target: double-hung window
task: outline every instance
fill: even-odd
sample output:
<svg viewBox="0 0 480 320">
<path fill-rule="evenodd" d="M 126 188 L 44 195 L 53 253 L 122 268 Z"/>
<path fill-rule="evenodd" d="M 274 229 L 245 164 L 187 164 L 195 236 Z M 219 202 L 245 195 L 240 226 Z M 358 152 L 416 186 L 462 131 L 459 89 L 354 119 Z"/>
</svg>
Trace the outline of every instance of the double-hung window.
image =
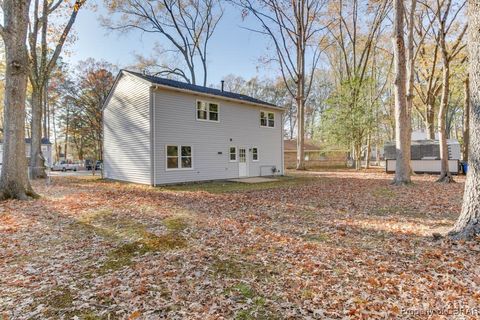
<svg viewBox="0 0 480 320">
<path fill-rule="evenodd" d="M 218 122 L 219 120 L 219 106 L 218 104 L 205 101 L 202 101 L 198 100 L 197 103 L 197 120 L 207 121 Z"/>
<path fill-rule="evenodd" d="M 260 126 L 263 127 L 268 127 L 272 128 L 275 127 L 275 114 L 272 112 L 261 111 L 260 114 Z"/>
<path fill-rule="evenodd" d="M 192 169 L 192 147 L 183 145 L 167 145 L 166 149 L 167 153 L 166 154 L 167 170 L 184 169 Z"/>
<path fill-rule="evenodd" d="M 258 161 L 259 159 L 258 149 L 257 147 L 253 147 L 252 150 L 252 160 L 254 161 Z"/>
<path fill-rule="evenodd" d="M 229 150 L 229 158 L 230 162 L 236 162 L 237 160 L 237 148 L 235 147 L 230 147 Z"/>
</svg>

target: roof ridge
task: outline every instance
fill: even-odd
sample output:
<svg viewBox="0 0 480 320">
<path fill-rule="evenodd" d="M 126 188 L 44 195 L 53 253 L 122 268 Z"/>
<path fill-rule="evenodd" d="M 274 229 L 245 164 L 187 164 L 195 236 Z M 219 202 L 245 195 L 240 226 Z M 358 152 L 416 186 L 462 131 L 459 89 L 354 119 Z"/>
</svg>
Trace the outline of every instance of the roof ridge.
<svg viewBox="0 0 480 320">
<path fill-rule="evenodd" d="M 236 93 L 228 91 L 223 91 L 219 89 L 203 86 L 198 85 L 171 79 L 150 75 L 143 74 L 138 72 L 125 69 L 121 69 L 120 72 L 126 72 L 152 83 L 165 86 L 200 93 L 213 95 L 221 97 L 228 98 L 240 101 L 247 103 L 259 104 L 267 107 L 282 108 L 276 105 L 253 97 L 243 94 Z"/>
</svg>

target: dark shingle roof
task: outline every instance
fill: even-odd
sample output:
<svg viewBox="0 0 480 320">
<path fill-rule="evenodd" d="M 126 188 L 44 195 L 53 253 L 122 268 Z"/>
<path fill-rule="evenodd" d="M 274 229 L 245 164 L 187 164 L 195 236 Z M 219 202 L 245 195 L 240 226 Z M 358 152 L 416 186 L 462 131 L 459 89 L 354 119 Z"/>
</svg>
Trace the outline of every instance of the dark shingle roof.
<svg viewBox="0 0 480 320">
<path fill-rule="evenodd" d="M 284 140 L 284 150 L 287 151 L 296 151 L 297 149 L 297 143 L 296 139 L 291 139 L 287 140 Z M 304 144 L 304 150 L 307 151 L 317 151 L 321 150 L 321 147 L 315 144 L 314 142 L 310 141 L 305 141 Z"/>
<path fill-rule="evenodd" d="M 279 107 L 273 104 L 245 95 L 224 91 L 217 89 L 195 85 L 183 82 L 173 80 L 139 73 L 127 70 L 122 70 L 155 84 L 194 92 L 228 98 L 256 104 L 265 105 L 265 106 L 279 108 Z"/>
</svg>

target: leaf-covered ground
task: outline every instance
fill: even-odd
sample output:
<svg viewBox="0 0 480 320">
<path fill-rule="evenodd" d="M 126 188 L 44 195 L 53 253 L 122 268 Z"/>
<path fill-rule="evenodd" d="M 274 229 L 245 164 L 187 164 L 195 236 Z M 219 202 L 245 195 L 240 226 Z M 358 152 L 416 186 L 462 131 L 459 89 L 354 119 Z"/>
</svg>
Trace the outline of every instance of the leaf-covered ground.
<svg viewBox="0 0 480 320">
<path fill-rule="evenodd" d="M 250 185 L 221 182 L 157 188 L 103 181 L 91 178 L 55 178 L 50 185 L 35 183 L 36 190 L 43 195 L 42 199 L 27 202 L 13 201 L 0 203 L 0 314 L 5 319 L 261 319 L 365 319 L 378 318 L 421 319 L 480 318 L 480 242 L 455 243 L 431 238 L 434 232 L 444 233 L 452 226 L 460 210 L 464 179 L 458 176 L 459 183 L 447 185 L 434 183 L 435 177 L 416 176 L 414 186 L 403 188 L 389 186 L 391 176 L 379 172 L 359 173 L 346 171 L 314 173 L 286 177 L 275 183 Z"/>
</svg>

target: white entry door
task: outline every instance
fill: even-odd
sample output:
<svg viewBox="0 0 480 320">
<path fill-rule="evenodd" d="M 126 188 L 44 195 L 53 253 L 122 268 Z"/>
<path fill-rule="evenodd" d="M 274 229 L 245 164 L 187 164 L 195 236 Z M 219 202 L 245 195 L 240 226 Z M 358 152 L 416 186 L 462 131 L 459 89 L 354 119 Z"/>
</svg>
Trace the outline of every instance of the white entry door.
<svg viewBox="0 0 480 320">
<path fill-rule="evenodd" d="M 248 164 L 247 160 L 246 149 L 244 148 L 239 148 L 239 177 L 247 177 L 248 175 Z"/>
</svg>

